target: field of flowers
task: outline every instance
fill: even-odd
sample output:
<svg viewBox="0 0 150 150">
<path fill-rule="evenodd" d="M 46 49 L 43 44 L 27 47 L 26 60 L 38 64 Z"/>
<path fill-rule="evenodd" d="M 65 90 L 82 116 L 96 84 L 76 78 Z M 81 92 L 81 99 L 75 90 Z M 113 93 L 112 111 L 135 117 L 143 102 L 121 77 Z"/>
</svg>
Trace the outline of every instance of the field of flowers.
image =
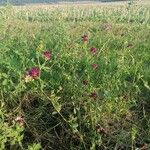
<svg viewBox="0 0 150 150">
<path fill-rule="evenodd" d="M 79 5 L 75 5 L 27 6 L 16 7 L 8 6 L 0 7 L 0 150 L 150 150 L 150 5 L 134 4 L 119 5 L 115 6 L 108 5 L 104 6 L 98 5 Z"/>
</svg>

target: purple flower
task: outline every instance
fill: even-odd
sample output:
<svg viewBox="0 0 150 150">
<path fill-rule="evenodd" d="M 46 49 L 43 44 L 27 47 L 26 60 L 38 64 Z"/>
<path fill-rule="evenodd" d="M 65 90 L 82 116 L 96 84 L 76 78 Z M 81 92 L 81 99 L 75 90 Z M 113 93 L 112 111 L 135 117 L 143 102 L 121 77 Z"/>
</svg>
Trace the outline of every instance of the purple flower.
<svg viewBox="0 0 150 150">
<path fill-rule="evenodd" d="M 95 70 L 99 67 L 98 66 L 97 64 L 93 64 L 92 66 L 93 70 Z"/>
<path fill-rule="evenodd" d="M 46 60 L 50 60 L 51 58 L 51 53 L 47 50 L 46 51 L 45 50 L 43 54 L 44 54 L 45 61 Z"/>
<path fill-rule="evenodd" d="M 40 69 L 36 67 L 31 68 L 28 72 L 28 75 L 32 77 L 34 79 L 38 77 L 39 77 L 40 73 Z"/>
<path fill-rule="evenodd" d="M 97 49 L 94 47 L 93 46 L 90 50 L 91 53 L 94 54 L 96 53 Z"/>
<path fill-rule="evenodd" d="M 83 43 L 84 42 L 88 42 L 89 38 L 88 35 L 83 35 L 82 38 Z"/>
<path fill-rule="evenodd" d="M 97 97 L 97 93 L 95 91 L 90 94 L 90 98 L 93 98 L 95 100 Z"/>
</svg>

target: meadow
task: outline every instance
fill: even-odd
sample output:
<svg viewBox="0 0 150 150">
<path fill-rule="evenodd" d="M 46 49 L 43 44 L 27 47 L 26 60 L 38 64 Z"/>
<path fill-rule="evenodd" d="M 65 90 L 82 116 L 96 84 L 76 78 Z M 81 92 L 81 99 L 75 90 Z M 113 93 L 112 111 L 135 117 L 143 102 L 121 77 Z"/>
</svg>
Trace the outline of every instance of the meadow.
<svg viewBox="0 0 150 150">
<path fill-rule="evenodd" d="M 73 4 L 25 6 L 13 6 L 9 5 L 0 7 L 0 108 L 0 150 L 150 150 L 150 3 L 140 3 L 139 2 L 114 5 L 88 4 Z"/>
</svg>

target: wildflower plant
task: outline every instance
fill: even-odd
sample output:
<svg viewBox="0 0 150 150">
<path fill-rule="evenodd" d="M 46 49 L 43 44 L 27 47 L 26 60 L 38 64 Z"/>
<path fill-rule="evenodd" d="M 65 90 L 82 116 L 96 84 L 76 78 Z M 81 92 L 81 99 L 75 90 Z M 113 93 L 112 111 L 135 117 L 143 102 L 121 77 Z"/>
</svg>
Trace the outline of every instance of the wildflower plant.
<svg viewBox="0 0 150 150">
<path fill-rule="evenodd" d="M 149 130 L 149 92 L 149 73 L 149 46 L 149 27 L 150 19 L 143 14 L 149 14 L 148 8 L 130 7 L 130 13 L 123 7 L 117 6 L 118 9 L 106 8 L 102 8 L 98 6 L 92 6 L 89 11 L 88 6 L 78 7 L 74 6 L 64 7 L 64 6 L 58 8 L 46 9 L 34 8 L 34 10 L 28 9 L 17 10 L 17 8 L 7 9 L 0 9 L 0 29 L 1 33 L 0 38 L 0 59 L 0 66 L 1 70 L 0 79 L 1 84 L 0 119 L 0 149 L 80 149 L 90 150 L 105 149 L 134 149 L 149 148 L 149 139 L 150 135 Z M 143 25 L 140 21 L 144 21 Z"/>
</svg>

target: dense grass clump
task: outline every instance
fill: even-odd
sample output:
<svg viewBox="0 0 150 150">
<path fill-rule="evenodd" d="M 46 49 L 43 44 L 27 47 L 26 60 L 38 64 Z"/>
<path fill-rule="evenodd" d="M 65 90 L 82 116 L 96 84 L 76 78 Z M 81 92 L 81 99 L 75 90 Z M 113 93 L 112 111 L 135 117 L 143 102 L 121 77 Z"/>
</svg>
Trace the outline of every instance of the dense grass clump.
<svg viewBox="0 0 150 150">
<path fill-rule="evenodd" d="M 150 20 L 149 16 L 150 10 L 150 6 L 146 5 L 134 5 L 113 6 L 107 6 L 85 5 L 79 6 L 73 5 L 63 6 L 31 7 L 22 7 L 22 9 L 15 7 L 0 7 L 0 68 L 1 72 L 0 77 L 1 86 L 0 107 L 0 149 L 8 149 L 18 150 L 22 149 L 37 150 L 106 150 L 136 150 L 146 150 L 150 149 L 150 60 Z"/>
</svg>

